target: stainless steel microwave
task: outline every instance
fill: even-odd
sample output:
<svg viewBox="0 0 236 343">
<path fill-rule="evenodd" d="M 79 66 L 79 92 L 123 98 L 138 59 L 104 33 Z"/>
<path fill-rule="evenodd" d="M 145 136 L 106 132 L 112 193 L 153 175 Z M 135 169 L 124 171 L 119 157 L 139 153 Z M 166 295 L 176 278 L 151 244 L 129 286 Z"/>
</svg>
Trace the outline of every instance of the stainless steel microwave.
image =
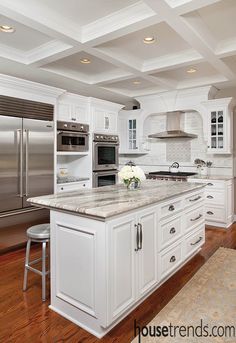
<svg viewBox="0 0 236 343">
<path fill-rule="evenodd" d="M 58 122 L 57 125 L 57 151 L 78 152 L 87 152 L 89 149 L 89 125 L 85 124 L 78 123 L 64 122 Z"/>
</svg>

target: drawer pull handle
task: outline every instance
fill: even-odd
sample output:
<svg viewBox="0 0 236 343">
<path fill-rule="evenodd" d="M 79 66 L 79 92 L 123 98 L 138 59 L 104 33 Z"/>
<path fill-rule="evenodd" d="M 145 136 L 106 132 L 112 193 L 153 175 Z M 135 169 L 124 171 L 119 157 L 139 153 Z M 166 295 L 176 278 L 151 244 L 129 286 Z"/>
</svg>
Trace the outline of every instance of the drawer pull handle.
<svg viewBox="0 0 236 343">
<path fill-rule="evenodd" d="M 213 186 L 213 184 L 211 183 L 207 183 L 207 186 Z"/>
<path fill-rule="evenodd" d="M 202 216 L 202 214 L 200 214 L 195 218 L 191 219 L 191 221 L 195 221 L 201 218 Z"/>
<path fill-rule="evenodd" d="M 140 239 L 139 224 L 135 224 L 135 228 L 137 229 L 136 234 L 136 246 L 135 251 L 136 253 L 139 249 Z"/>
<path fill-rule="evenodd" d="M 176 233 L 176 230 L 173 226 L 170 230 L 170 234 L 172 234 Z"/>
<path fill-rule="evenodd" d="M 210 195 L 208 195 L 207 198 L 209 199 L 213 199 L 214 197 Z"/>
<path fill-rule="evenodd" d="M 174 205 L 170 205 L 168 210 L 170 211 L 174 211 L 175 209 Z"/>
<path fill-rule="evenodd" d="M 176 257 L 173 255 L 170 259 L 170 263 L 174 263 L 176 261 Z"/>
<path fill-rule="evenodd" d="M 189 199 L 190 202 L 193 202 L 198 200 L 201 199 L 201 196 L 197 196 L 197 197 L 193 199 Z"/>
<path fill-rule="evenodd" d="M 214 213 L 211 211 L 207 211 L 208 216 L 209 215 L 213 215 Z"/>
<path fill-rule="evenodd" d="M 194 243 L 191 243 L 192 247 L 193 246 L 199 243 L 199 242 L 204 238 L 200 236 L 198 240 Z"/>
</svg>

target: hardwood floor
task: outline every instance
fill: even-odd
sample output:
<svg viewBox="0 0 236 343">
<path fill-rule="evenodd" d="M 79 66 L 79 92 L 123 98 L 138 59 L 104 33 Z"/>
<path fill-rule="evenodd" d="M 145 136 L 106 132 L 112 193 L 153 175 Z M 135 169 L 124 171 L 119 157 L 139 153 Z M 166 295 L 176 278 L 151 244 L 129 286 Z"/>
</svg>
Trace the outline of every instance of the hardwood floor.
<svg viewBox="0 0 236 343">
<path fill-rule="evenodd" d="M 22 293 L 23 272 L 23 268 L 25 253 L 24 249 L 8 253 L 0 257 L 0 342 L 29 343 L 46 342 L 50 343 L 63 342 L 76 343 L 83 342 L 87 343 L 102 342 L 110 342 L 129 343 L 133 338 L 133 331 L 134 319 L 136 319 L 138 325 L 146 325 L 177 293 L 216 250 L 221 246 L 236 249 L 236 223 L 229 230 L 207 228 L 206 233 L 206 242 L 202 250 L 146 300 L 140 305 L 108 334 L 103 339 L 99 340 L 82 329 L 71 323 L 48 308 L 48 300 L 44 305 L 41 301 L 41 289 L 40 276 L 29 272 L 28 292 Z M 34 246 L 32 250 L 32 256 L 35 257 L 39 255 L 40 251 L 38 247 Z"/>
<path fill-rule="evenodd" d="M 44 218 L 33 221 L 19 224 L 9 227 L 4 228 L 0 228 L 0 255 L 12 250 L 15 250 L 26 246 L 27 237 L 26 235 L 26 231 L 30 226 L 38 224 L 45 223 L 45 218 Z"/>
</svg>

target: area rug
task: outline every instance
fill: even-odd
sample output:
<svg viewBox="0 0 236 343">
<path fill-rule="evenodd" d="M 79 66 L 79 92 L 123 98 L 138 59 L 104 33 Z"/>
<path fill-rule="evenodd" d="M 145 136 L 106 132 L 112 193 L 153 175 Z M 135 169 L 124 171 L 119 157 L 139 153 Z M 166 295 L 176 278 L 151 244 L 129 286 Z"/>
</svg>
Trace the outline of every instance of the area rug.
<svg viewBox="0 0 236 343">
<path fill-rule="evenodd" d="M 132 342 L 135 343 L 150 343 L 154 342 L 169 343 L 206 343 L 213 343 L 232 342 L 236 343 L 236 250 L 223 248 L 219 248 L 214 254 L 181 290 L 159 313 L 150 323 L 142 327 L 138 323 L 134 322 L 134 330 L 136 337 Z"/>
</svg>

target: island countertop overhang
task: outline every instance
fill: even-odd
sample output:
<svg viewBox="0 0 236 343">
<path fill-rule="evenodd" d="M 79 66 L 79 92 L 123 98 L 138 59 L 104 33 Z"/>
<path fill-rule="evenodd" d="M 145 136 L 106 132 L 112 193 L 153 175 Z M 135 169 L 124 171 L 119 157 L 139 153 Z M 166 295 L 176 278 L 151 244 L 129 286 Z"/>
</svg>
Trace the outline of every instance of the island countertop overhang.
<svg viewBox="0 0 236 343">
<path fill-rule="evenodd" d="M 63 211 L 104 221 L 110 218 L 123 213 L 163 201 L 179 196 L 185 193 L 192 192 L 205 187 L 205 184 L 173 181 L 166 181 L 148 180 L 143 182 L 140 189 L 132 191 L 133 190 L 128 190 L 122 185 L 109 186 L 78 191 L 55 194 L 37 197 L 27 199 L 31 204 L 35 206 L 43 207 L 58 211 Z"/>
</svg>

